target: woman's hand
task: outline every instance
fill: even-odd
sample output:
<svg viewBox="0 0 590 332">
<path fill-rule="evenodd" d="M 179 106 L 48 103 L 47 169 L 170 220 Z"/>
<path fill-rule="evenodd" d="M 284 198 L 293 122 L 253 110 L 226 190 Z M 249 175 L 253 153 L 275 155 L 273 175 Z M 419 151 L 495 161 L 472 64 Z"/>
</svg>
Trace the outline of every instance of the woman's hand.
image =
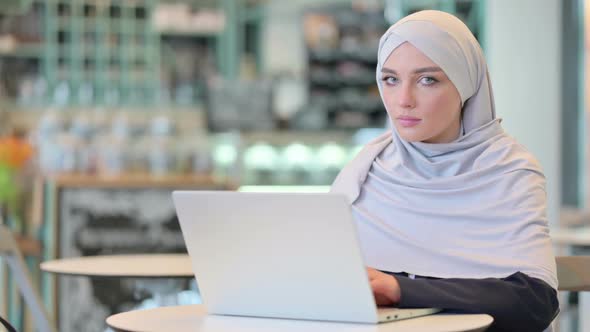
<svg viewBox="0 0 590 332">
<path fill-rule="evenodd" d="M 372 268 L 367 268 L 368 275 L 370 283 L 374 296 L 377 305 L 382 306 L 389 306 L 398 304 L 400 300 L 401 296 L 401 292 L 399 284 L 395 277 L 384 273 Z"/>
</svg>

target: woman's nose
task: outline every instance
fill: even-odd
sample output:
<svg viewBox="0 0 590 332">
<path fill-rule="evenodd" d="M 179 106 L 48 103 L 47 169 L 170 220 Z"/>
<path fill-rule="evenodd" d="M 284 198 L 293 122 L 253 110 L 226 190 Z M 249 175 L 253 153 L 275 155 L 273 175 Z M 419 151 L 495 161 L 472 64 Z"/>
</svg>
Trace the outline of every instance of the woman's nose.
<svg viewBox="0 0 590 332">
<path fill-rule="evenodd" d="M 398 105 L 403 108 L 414 108 L 415 106 L 415 97 L 414 93 L 413 88 L 410 84 L 401 84 L 398 91 Z"/>
</svg>

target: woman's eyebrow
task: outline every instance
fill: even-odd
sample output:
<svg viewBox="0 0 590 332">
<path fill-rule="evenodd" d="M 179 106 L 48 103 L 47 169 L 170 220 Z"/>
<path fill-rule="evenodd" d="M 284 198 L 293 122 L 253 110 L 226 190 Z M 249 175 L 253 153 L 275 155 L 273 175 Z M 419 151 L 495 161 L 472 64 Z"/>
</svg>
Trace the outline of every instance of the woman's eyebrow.
<svg viewBox="0 0 590 332">
<path fill-rule="evenodd" d="M 442 69 L 439 67 L 432 66 L 434 67 L 427 67 L 419 68 L 414 70 L 413 73 L 417 74 L 421 73 L 430 72 L 442 72 Z M 383 67 L 381 71 L 383 73 L 389 73 L 397 75 L 397 73 L 395 70 L 388 68 Z"/>
<path fill-rule="evenodd" d="M 440 67 L 436 67 L 432 66 L 434 67 L 426 67 L 417 69 L 413 71 L 413 73 L 417 73 L 432 72 L 442 72 L 442 70 Z"/>
</svg>

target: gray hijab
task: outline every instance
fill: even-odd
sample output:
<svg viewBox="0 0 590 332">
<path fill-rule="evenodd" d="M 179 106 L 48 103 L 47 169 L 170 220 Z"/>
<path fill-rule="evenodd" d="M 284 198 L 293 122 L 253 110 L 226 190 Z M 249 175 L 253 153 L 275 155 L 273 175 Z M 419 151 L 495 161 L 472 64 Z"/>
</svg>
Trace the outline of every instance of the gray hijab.
<svg viewBox="0 0 590 332">
<path fill-rule="evenodd" d="M 389 55 L 402 43 L 409 42 L 440 66 L 459 91 L 463 110 L 461 130 L 457 139 L 451 143 L 431 144 L 420 142 L 408 142 L 401 139 L 395 129 L 370 143 L 344 168 L 335 181 L 331 191 L 345 194 L 352 205 L 366 264 L 377 269 L 444 278 L 502 278 L 519 271 L 542 280 L 557 289 L 555 266 L 546 214 L 545 178 L 538 162 L 525 148 L 505 133 L 496 117 L 492 91 L 486 63 L 479 44 L 466 26 L 454 16 L 438 11 L 422 11 L 406 17 L 395 24 L 381 38 L 378 52 L 377 81 L 382 94 L 381 68 Z"/>
</svg>

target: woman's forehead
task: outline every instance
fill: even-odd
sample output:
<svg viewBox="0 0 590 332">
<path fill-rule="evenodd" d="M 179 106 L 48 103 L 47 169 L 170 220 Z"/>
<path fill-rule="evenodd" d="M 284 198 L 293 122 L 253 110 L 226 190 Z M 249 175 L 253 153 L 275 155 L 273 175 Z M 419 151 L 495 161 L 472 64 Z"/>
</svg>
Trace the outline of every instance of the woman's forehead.
<svg viewBox="0 0 590 332">
<path fill-rule="evenodd" d="M 409 42 L 404 42 L 392 51 L 390 55 L 387 58 L 383 66 L 392 69 L 411 69 L 415 67 L 440 67 L 421 51 Z"/>
</svg>

